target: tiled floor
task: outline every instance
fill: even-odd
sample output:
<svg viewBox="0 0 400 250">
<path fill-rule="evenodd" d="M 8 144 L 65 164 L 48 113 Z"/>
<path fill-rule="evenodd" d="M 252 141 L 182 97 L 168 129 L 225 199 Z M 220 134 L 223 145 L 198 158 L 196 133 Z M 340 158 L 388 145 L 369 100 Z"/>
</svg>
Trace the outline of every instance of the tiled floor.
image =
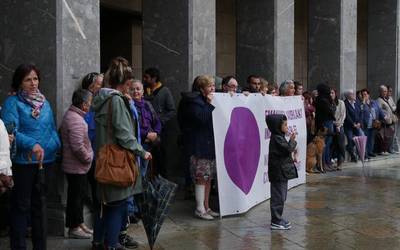
<svg viewBox="0 0 400 250">
<path fill-rule="evenodd" d="M 155 249 L 178 249 L 182 250 L 215 249 L 239 250 L 252 249 L 351 249 L 371 249 L 375 250 L 390 249 L 400 249 L 400 158 L 383 158 L 367 163 L 363 172 L 360 164 L 346 166 L 343 171 L 319 175 L 307 176 L 307 184 L 292 189 L 289 193 L 285 209 L 285 215 L 293 224 L 291 231 L 279 232 L 272 232 L 269 228 L 269 205 L 268 201 L 254 208 L 245 215 L 229 217 L 209 222 L 196 219 L 192 216 L 194 202 L 177 199 L 160 233 Z M 55 237 L 49 239 L 49 249 L 90 249 L 90 240 L 69 240 Z M 140 249 L 149 249 L 143 229 L 140 224 L 131 226 L 130 232 L 141 244 Z M 0 250 L 8 249 L 7 239 L 3 238 L 0 242 Z"/>
</svg>

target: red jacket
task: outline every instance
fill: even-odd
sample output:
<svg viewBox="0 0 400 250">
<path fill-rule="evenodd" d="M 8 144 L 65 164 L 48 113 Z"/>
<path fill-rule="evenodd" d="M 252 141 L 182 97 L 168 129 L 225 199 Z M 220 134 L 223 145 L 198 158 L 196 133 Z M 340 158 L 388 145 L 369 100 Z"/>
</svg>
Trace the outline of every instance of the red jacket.
<svg viewBox="0 0 400 250">
<path fill-rule="evenodd" d="M 71 105 L 68 111 L 64 115 L 60 130 L 61 130 L 61 136 L 63 147 L 63 154 L 62 167 L 65 172 L 71 174 L 85 174 L 89 171 L 93 157 L 93 152 L 90 141 L 88 135 L 88 128 L 87 124 L 84 119 L 85 112 L 75 106 Z"/>
</svg>

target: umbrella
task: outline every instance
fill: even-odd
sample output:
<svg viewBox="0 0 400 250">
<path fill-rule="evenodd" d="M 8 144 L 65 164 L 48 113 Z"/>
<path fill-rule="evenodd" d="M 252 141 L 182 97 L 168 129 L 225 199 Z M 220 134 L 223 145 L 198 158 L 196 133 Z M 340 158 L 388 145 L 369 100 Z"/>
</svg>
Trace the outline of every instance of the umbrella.
<svg viewBox="0 0 400 250">
<path fill-rule="evenodd" d="M 41 208 L 42 219 L 41 222 L 41 228 L 40 232 L 42 233 L 44 237 L 43 236 L 44 240 L 47 236 L 47 210 L 46 201 L 45 180 L 45 170 L 42 162 L 39 162 L 37 176 L 35 186 L 40 196 Z"/>
<path fill-rule="evenodd" d="M 165 217 L 167 214 L 172 201 L 176 193 L 177 185 L 158 175 L 152 178 L 147 175 L 142 179 L 143 191 L 142 196 L 139 202 L 140 209 L 142 218 L 142 222 L 145 229 L 149 245 L 152 250 L 160 230 Z"/>
<path fill-rule="evenodd" d="M 365 135 L 361 136 L 355 136 L 353 139 L 354 142 L 356 146 L 357 150 L 359 154 L 360 159 L 362 163 L 363 168 L 364 170 L 365 155 L 367 139 L 367 136 L 363 136 Z"/>
</svg>

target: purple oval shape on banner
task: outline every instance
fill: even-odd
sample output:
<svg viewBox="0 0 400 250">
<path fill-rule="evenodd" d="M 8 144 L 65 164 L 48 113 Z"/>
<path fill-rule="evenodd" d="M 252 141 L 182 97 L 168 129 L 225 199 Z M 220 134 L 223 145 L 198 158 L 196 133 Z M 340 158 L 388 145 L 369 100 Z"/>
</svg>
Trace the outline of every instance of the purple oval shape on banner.
<svg viewBox="0 0 400 250">
<path fill-rule="evenodd" d="M 250 191 L 254 181 L 257 172 L 260 155 L 260 137 L 258 125 L 254 115 L 249 108 L 237 107 L 232 110 L 230 124 L 225 138 L 224 147 L 224 159 L 227 172 L 233 183 L 247 195 Z"/>
</svg>

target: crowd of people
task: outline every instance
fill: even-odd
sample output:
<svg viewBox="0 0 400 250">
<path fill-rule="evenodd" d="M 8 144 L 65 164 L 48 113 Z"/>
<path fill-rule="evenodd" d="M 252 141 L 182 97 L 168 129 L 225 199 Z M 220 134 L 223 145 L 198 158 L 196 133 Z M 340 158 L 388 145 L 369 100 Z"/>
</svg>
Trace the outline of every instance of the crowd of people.
<svg viewBox="0 0 400 250">
<path fill-rule="evenodd" d="M 216 177 L 216 168 L 212 113 L 214 109 L 212 102 L 215 91 L 240 94 L 259 93 L 263 95 L 302 96 L 304 101 L 308 144 L 318 134 L 324 134 L 323 166 L 316 165 L 308 171 L 313 173 L 338 170 L 345 159 L 347 149 L 351 161 L 357 161 L 357 155 L 352 137 L 362 135 L 368 136 L 366 158 L 375 157 L 379 154 L 399 153 L 397 123 L 400 110 L 393 101 L 391 88 L 383 85 L 379 87 L 379 99 L 371 100 L 368 88 L 357 92 L 350 90 L 344 92 L 344 100 L 340 99 L 337 91 L 326 84 L 319 84 L 314 91 L 304 91 L 303 86 L 299 81 L 287 80 L 277 86 L 256 75 L 249 75 L 245 88 L 241 89 L 235 76 L 224 77 L 217 91 L 214 77 L 203 75 L 197 76 L 194 80 L 191 91 L 183 93 L 177 110 L 171 92 L 161 81 L 160 71 L 155 67 L 144 70 L 143 81 L 134 78 L 132 68 L 126 59 L 119 57 L 112 60 L 105 74 L 93 72 L 83 77 L 80 88 L 73 93 L 71 104 L 57 129 L 50 103 L 40 90 L 41 75 L 39 69 L 30 64 L 21 64 L 14 72 L 10 94 L 2 105 L 0 124 L 0 187 L 1 199 L 10 198 L 9 220 L 11 249 L 26 249 L 27 228 L 30 227 L 34 249 L 46 249 L 45 195 L 38 185 L 40 171 L 60 166 L 65 174 L 68 185 L 66 211 L 66 225 L 69 237 L 81 239 L 92 239 L 93 249 L 116 249 L 135 248 L 139 245 L 127 232 L 128 223 L 137 220 L 138 209 L 137 198 L 142 191 L 141 178 L 147 174 L 159 174 L 168 177 L 165 165 L 167 124 L 177 115 L 181 133 L 178 140 L 181 147 L 187 187 L 194 185 L 194 196 L 196 203 L 194 214 L 198 219 L 211 220 L 220 215 L 210 208 L 209 199 L 213 181 Z M 133 159 L 139 166 L 134 185 L 126 186 L 115 185 L 101 181 L 97 177 L 98 163 L 105 157 L 98 154 L 109 144 L 114 144 L 133 155 Z M 84 223 L 83 206 L 88 195 L 91 199 L 95 214 L 93 229 Z M 278 117 L 277 144 L 283 145 L 281 128 L 284 118 Z M 281 220 L 275 206 L 273 221 Z M 292 135 L 288 149 L 296 146 Z M 275 185 L 275 193 L 283 188 Z M 91 193 L 86 192 L 88 182 Z"/>
</svg>

